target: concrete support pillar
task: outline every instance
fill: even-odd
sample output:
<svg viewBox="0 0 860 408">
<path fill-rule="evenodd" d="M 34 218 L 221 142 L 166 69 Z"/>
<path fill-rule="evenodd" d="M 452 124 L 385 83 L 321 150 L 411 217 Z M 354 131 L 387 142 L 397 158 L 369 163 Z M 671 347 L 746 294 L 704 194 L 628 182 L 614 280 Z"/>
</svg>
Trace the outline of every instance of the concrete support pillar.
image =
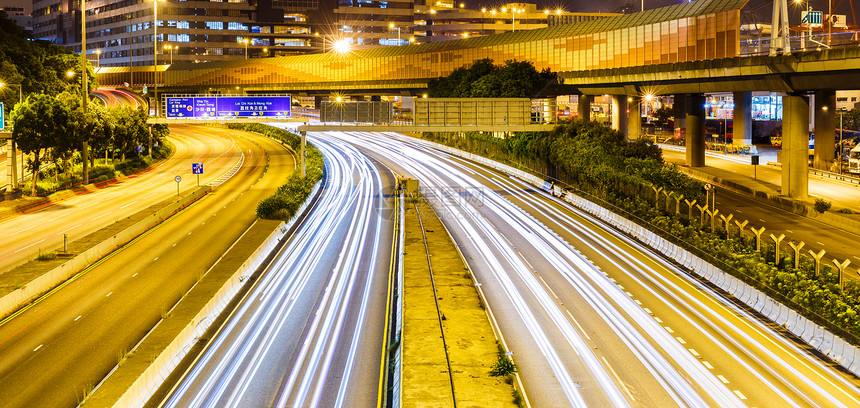
<svg viewBox="0 0 860 408">
<path fill-rule="evenodd" d="M 624 95 L 612 95 L 611 99 L 612 107 L 612 128 L 627 134 L 627 97 Z"/>
<path fill-rule="evenodd" d="M 322 96 L 314 96 L 314 109 L 320 109 L 321 105 L 321 104 L 324 99 Z"/>
<path fill-rule="evenodd" d="M 578 98 L 577 110 L 578 114 L 578 118 L 583 120 L 590 121 L 591 119 L 591 104 L 594 96 L 588 95 L 579 95 Z"/>
<path fill-rule="evenodd" d="M 375 102 L 380 102 L 381 100 L 381 96 L 379 95 L 371 95 L 370 97 L 370 101 Z"/>
<path fill-rule="evenodd" d="M 687 96 L 683 94 L 673 95 L 673 101 L 674 127 L 677 129 L 682 129 L 686 128 L 687 99 Z"/>
<path fill-rule="evenodd" d="M 813 167 L 822 170 L 830 170 L 835 158 L 835 153 L 836 134 L 835 130 L 836 120 L 836 98 L 835 91 L 816 91 L 814 99 L 815 100 L 814 119 L 814 136 L 815 134 Z"/>
<path fill-rule="evenodd" d="M 781 193 L 792 198 L 803 199 L 808 196 L 808 140 L 809 118 L 809 101 L 806 96 L 798 95 L 786 95 L 783 99 L 783 129 L 781 159 L 782 175 Z"/>
<path fill-rule="evenodd" d="M 751 92 L 733 92 L 734 107 L 733 114 L 733 144 L 738 145 L 752 145 L 752 117 L 751 113 L 752 97 Z"/>
<path fill-rule="evenodd" d="M 685 102 L 686 112 L 686 164 L 691 167 L 703 167 L 705 164 L 705 113 L 704 106 L 705 98 L 703 94 L 690 94 Z"/>
<path fill-rule="evenodd" d="M 627 99 L 628 103 L 627 138 L 630 140 L 635 140 L 641 138 L 641 125 L 642 121 L 641 112 L 641 96 L 632 96 Z"/>
</svg>

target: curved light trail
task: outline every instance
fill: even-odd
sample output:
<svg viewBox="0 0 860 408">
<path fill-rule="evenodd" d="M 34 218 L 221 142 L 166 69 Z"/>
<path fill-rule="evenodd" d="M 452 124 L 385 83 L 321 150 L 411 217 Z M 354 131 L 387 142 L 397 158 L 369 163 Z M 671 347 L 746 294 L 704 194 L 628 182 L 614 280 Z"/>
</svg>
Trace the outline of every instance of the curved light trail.
<svg viewBox="0 0 860 408">
<path fill-rule="evenodd" d="M 747 406 L 856 406 L 859 402 L 857 381 L 832 368 L 752 316 L 713 294 L 711 290 L 624 236 L 601 226 L 599 221 L 518 180 L 450 156 L 408 137 L 353 132 L 337 136 L 404 174 L 418 178 L 426 195 L 459 243 L 485 293 L 522 373 L 526 394 L 534 406 Z"/>
<path fill-rule="evenodd" d="M 322 138 L 313 140 L 326 157 L 327 181 L 317 204 L 238 306 L 224 325 L 161 405 L 168 407 L 315 406 L 375 406 L 386 281 L 391 225 L 382 215 L 389 210 L 383 196 L 383 177 L 375 165 L 355 149 Z"/>
</svg>

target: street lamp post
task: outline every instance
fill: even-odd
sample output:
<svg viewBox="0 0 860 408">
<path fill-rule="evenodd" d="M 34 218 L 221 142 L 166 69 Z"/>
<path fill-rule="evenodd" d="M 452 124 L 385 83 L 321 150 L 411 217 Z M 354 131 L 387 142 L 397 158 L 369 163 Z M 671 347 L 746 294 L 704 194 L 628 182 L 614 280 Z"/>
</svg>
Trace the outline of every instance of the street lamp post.
<svg viewBox="0 0 860 408">
<path fill-rule="evenodd" d="M 245 47 L 245 58 L 247 61 L 248 57 L 248 48 L 249 40 L 246 38 L 239 41 L 240 43 L 244 43 Z"/>
<path fill-rule="evenodd" d="M 18 84 L 8 84 L 0 82 L 0 88 L 4 87 L 5 86 L 17 86 L 19 91 L 19 104 L 22 103 L 23 100 L 22 95 L 22 85 Z"/>
<path fill-rule="evenodd" d="M 86 116 L 88 99 L 88 73 L 87 69 L 88 61 L 86 53 L 86 0 L 81 0 L 80 6 L 81 8 L 81 67 L 82 77 L 81 96 L 82 112 Z M 88 143 L 85 137 L 83 139 L 81 155 L 82 161 L 82 184 L 88 184 L 89 169 L 88 166 Z"/>
<path fill-rule="evenodd" d="M 153 7 L 154 15 L 153 24 L 154 58 L 153 73 L 154 91 L 153 98 L 155 101 L 155 112 L 157 117 L 159 114 L 160 108 L 158 100 L 158 90 L 157 67 L 158 66 L 157 61 L 158 48 L 157 47 L 158 42 L 157 31 L 157 2 L 165 0 L 153 0 Z"/>
<path fill-rule="evenodd" d="M 101 50 L 99 49 L 96 50 L 97 60 L 97 68 L 100 67 L 100 58 Z"/>
<path fill-rule="evenodd" d="M 389 26 L 390 29 L 393 29 L 392 28 L 397 30 L 397 44 L 400 45 L 401 45 L 400 40 L 400 27 L 395 25 L 394 23 L 390 23 Z"/>
<path fill-rule="evenodd" d="M 173 62 L 173 51 L 174 49 L 178 49 L 178 47 L 174 47 L 173 45 L 167 45 L 163 47 L 163 48 L 168 50 L 170 53 L 170 63 L 172 66 Z"/>
<path fill-rule="evenodd" d="M 839 153 L 839 173 L 841 174 L 843 170 L 841 169 L 843 168 L 842 163 L 842 159 L 844 151 L 843 142 L 843 134 L 844 130 L 843 117 L 846 110 L 845 108 L 839 108 L 840 118 L 840 130 Z"/>
</svg>

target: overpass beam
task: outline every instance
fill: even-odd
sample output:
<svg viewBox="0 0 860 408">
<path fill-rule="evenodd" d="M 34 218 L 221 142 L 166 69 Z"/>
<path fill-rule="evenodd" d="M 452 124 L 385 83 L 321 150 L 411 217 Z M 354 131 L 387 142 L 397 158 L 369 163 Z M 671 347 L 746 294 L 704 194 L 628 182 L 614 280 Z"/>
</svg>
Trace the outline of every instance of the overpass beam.
<svg viewBox="0 0 860 408">
<path fill-rule="evenodd" d="M 752 93 L 748 91 L 742 92 L 733 92 L 733 99 L 734 104 L 733 115 L 733 144 L 738 145 L 752 145 L 752 117 L 751 113 L 752 97 Z"/>
<path fill-rule="evenodd" d="M 593 95 L 579 95 L 578 98 L 577 111 L 579 119 L 589 121 L 591 120 L 591 104 L 593 99 Z"/>
<path fill-rule="evenodd" d="M 815 135 L 813 168 L 821 170 L 830 170 L 834 162 L 836 152 L 835 147 L 836 140 L 835 135 L 836 96 L 834 91 L 816 91 L 814 98 L 815 102 L 814 117 L 814 133 Z"/>
<path fill-rule="evenodd" d="M 620 131 L 626 134 L 628 129 L 627 112 L 627 99 L 626 95 L 612 95 L 611 99 L 612 107 L 612 128 L 615 130 Z"/>
<path fill-rule="evenodd" d="M 790 94 L 783 97 L 783 130 L 781 158 L 782 165 L 781 188 L 781 193 L 792 198 L 803 199 L 808 196 L 808 142 L 809 120 L 809 102 L 808 97 L 797 94 Z"/>
<path fill-rule="evenodd" d="M 705 112 L 704 107 L 705 99 L 704 94 L 692 94 L 686 97 L 685 105 L 686 115 L 686 164 L 691 167 L 703 167 L 705 164 Z"/>
<path fill-rule="evenodd" d="M 641 138 L 641 126 L 642 122 L 641 109 L 641 96 L 632 96 L 627 98 L 628 111 L 627 118 L 627 139 L 634 140 Z"/>
</svg>

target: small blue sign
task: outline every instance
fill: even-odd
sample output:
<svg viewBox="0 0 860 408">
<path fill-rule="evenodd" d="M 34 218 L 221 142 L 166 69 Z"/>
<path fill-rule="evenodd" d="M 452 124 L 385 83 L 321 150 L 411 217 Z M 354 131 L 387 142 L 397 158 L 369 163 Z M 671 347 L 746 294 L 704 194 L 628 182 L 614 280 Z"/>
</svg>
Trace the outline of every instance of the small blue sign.
<svg viewBox="0 0 860 408">
<path fill-rule="evenodd" d="M 802 11 L 801 24 L 812 25 L 821 25 L 823 22 L 823 11 Z"/>
<path fill-rule="evenodd" d="M 1 101 L 0 103 L 0 130 L 3 130 L 5 127 L 4 105 Z"/>
<path fill-rule="evenodd" d="M 203 164 L 201 163 L 192 163 L 192 174 L 203 174 Z"/>
</svg>

